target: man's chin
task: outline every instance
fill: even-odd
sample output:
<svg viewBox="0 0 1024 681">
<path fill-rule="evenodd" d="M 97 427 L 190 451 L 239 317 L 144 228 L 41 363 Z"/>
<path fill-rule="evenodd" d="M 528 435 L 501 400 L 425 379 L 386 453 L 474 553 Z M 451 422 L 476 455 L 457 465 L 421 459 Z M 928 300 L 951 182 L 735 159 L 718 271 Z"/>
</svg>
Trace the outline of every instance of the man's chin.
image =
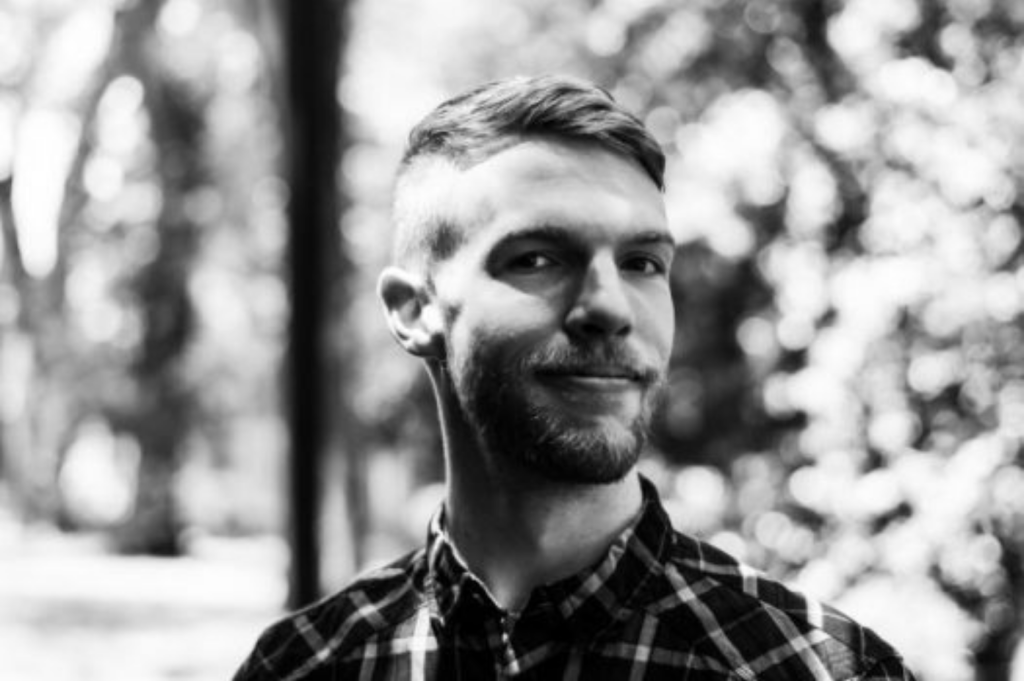
<svg viewBox="0 0 1024 681">
<path fill-rule="evenodd" d="M 557 425 L 549 422 L 546 432 L 542 433 L 534 446 L 519 452 L 523 464 L 553 482 L 580 484 L 608 484 L 620 481 L 636 465 L 644 440 L 636 431 L 613 421 L 599 426 L 564 423 Z"/>
</svg>

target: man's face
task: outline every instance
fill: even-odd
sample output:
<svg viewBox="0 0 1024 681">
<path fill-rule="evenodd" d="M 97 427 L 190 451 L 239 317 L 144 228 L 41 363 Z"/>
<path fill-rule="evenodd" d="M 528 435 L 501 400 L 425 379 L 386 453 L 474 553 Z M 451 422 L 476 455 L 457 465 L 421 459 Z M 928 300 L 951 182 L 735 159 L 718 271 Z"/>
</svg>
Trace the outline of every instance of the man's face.
<svg viewBox="0 0 1024 681">
<path fill-rule="evenodd" d="M 592 145 L 549 141 L 528 141 L 501 152 L 457 177 L 452 189 L 449 214 L 467 235 L 461 248 L 435 271 L 435 292 L 445 319 L 446 366 L 460 411 L 488 453 L 554 480 L 581 483 L 605 483 L 621 479 L 634 465 L 643 446 L 653 404 L 664 379 L 675 325 L 667 273 L 675 248 L 667 227 L 662 196 L 646 173 L 632 161 Z"/>
</svg>

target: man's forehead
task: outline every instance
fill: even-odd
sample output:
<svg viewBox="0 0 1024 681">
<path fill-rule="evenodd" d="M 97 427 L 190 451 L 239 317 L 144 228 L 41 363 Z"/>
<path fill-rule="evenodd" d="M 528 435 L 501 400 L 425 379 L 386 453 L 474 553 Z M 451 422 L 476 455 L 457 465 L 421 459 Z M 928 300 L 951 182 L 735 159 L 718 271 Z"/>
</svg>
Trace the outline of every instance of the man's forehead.
<svg viewBox="0 0 1024 681">
<path fill-rule="evenodd" d="M 601 166 L 618 166 L 629 169 L 628 175 L 638 184 L 649 184 L 653 192 L 660 192 L 637 161 L 594 142 L 541 136 L 523 137 L 517 144 L 507 146 L 464 170 L 464 181 L 489 176 L 498 176 L 505 180 L 512 179 L 526 183 L 542 184 L 563 179 L 567 177 L 591 174 L 600 178 L 608 177 Z"/>
<path fill-rule="evenodd" d="M 637 160 L 592 141 L 540 135 L 511 136 L 505 143 L 494 145 L 474 158 L 453 159 L 442 155 L 428 155 L 415 159 L 403 173 L 399 186 L 416 186 L 427 192 L 444 195 L 450 193 L 457 184 L 465 185 L 470 181 L 497 173 L 527 181 L 542 183 L 560 178 L 568 169 L 592 168 L 594 163 L 609 162 L 635 169 L 637 183 L 650 184 L 654 191 L 660 191 Z"/>
<path fill-rule="evenodd" d="M 611 211 L 631 214 L 629 221 L 638 220 L 652 225 L 663 221 L 664 206 L 663 195 L 637 163 L 616 153 L 592 146 L 528 142 L 505 151 L 468 171 L 458 180 L 453 197 L 463 209 L 475 209 L 489 214 L 477 216 L 484 219 L 492 219 L 495 212 L 536 213 L 536 220 L 554 219 L 563 214 L 571 220 L 571 215 L 589 211 L 592 206 L 600 205 Z M 589 219 L 612 219 L 610 215 L 590 215 Z"/>
</svg>

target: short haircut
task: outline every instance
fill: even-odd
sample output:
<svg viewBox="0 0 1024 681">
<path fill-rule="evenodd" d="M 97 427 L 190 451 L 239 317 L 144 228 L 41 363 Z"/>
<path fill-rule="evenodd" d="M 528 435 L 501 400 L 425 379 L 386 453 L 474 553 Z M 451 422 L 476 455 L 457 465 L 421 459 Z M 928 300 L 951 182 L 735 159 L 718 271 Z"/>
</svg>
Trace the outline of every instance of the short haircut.
<svg viewBox="0 0 1024 681">
<path fill-rule="evenodd" d="M 442 103 L 413 128 L 398 170 L 394 208 L 396 261 L 405 265 L 417 264 L 426 268 L 451 256 L 462 243 L 463 232 L 442 214 L 429 187 L 428 179 L 466 170 L 504 150 L 529 139 L 547 138 L 592 143 L 638 163 L 660 190 L 664 189 L 665 156 L 657 142 L 638 118 L 620 106 L 608 92 L 584 80 L 564 76 L 545 75 L 530 77 L 516 77 L 484 84 Z"/>
</svg>

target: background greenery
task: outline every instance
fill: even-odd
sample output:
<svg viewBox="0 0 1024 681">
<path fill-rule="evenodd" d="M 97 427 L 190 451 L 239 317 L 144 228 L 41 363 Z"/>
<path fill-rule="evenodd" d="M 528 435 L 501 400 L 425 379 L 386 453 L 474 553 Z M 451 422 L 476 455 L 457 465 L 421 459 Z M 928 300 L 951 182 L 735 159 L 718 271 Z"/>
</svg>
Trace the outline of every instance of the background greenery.
<svg viewBox="0 0 1024 681">
<path fill-rule="evenodd" d="M 678 524 L 862 618 L 897 644 L 923 680 L 1010 679 L 1024 614 L 1024 267 L 1024 5 L 1014 0 L 516 0 L 505 2 L 373 0 L 350 5 L 337 97 L 345 132 L 339 166 L 339 261 L 353 266 L 331 295 L 344 302 L 327 330 L 339 358 L 342 419 L 360 434 L 335 442 L 324 514 L 326 589 L 418 542 L 439 493 L 439 451 L 426 375 L 387 338 L 371 288 L 387 253 L 389 184 L 407 129 L 436 103 L 463 87 L 512 73 L 569 72 L 593 79 L 642 116 L 670 154 L 667 195 L 671 225 L 682 244 L 673 275 L 678 325 L 669 401 L 644 469 L 660 486 Z M 279 377 L 287 334 L 285 116 L 279 19 L 269 2 L 5 0 L 0 10 L 0 337 L 0 504 L 14 525 L 103 534 L 122 553 L 188 554 L 206 538 L 283 532 L 286 437 Z"/>
</svg>

